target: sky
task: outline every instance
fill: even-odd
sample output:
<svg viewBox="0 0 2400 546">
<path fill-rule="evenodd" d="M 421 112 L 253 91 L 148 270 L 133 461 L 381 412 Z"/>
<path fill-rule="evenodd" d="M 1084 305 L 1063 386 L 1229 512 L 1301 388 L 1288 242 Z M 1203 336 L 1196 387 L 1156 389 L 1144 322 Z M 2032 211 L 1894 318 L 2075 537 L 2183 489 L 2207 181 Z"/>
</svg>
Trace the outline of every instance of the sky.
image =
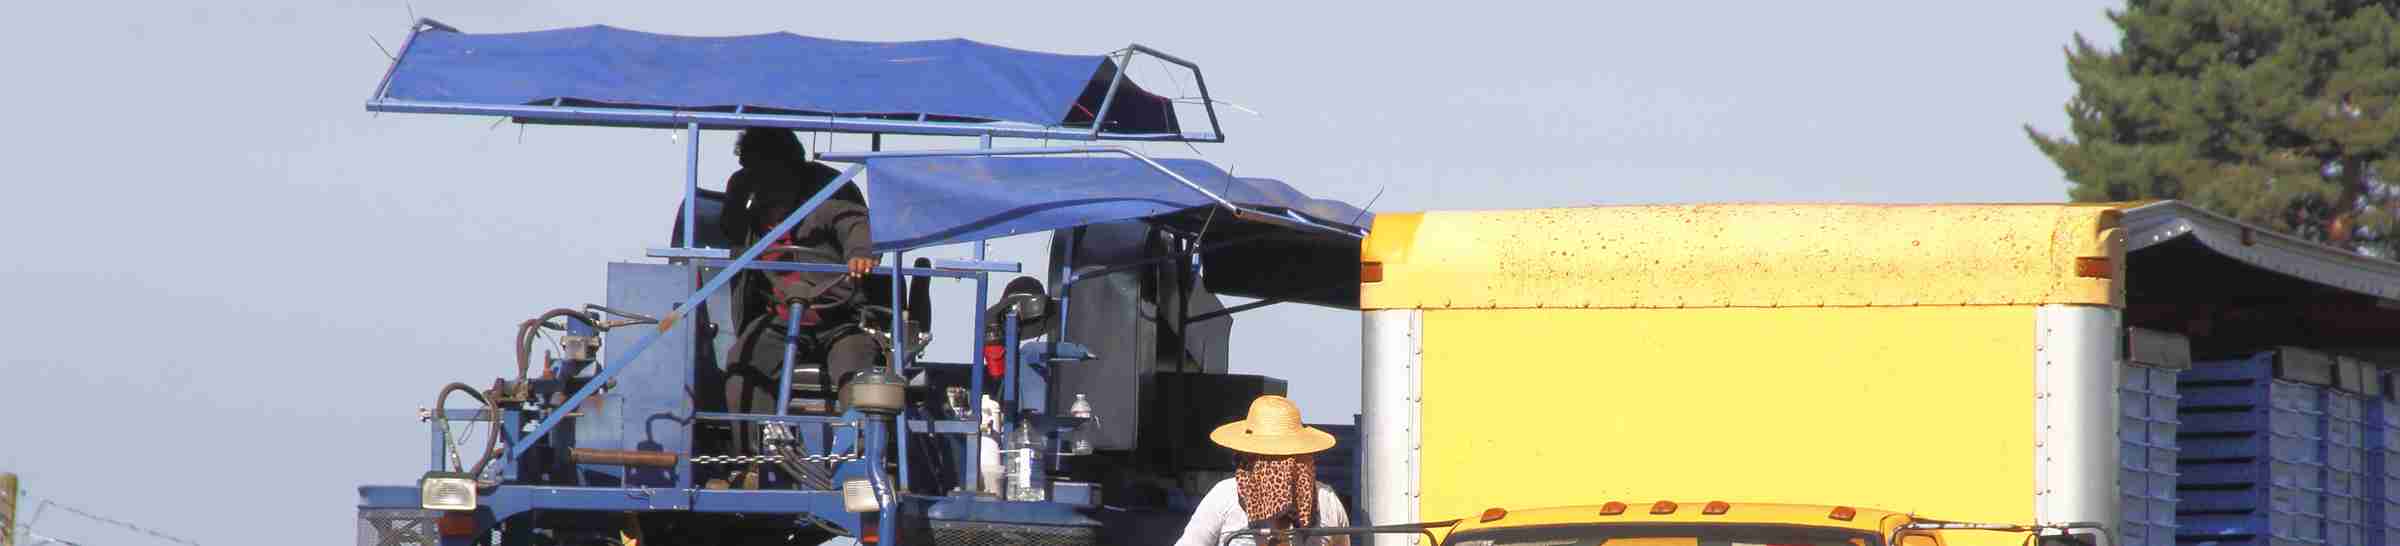
<svg viewBox="0 0 2400 546">
<path fill-rule="evenodd" d="M 513 126 L 482 118 L 369 114 L 361 106 L 401 41 L 414 12 L 477 33 L 602 24 L 668 34 L 727 35 L 781 31 L 858 41 L 964 37 L 1018 48 L 1092 54 L 1139 42 L 1202 64 L 1214 95 L 1258 113 L 1223 112 L 1227 144 L 1146 146 L 1157 155 L 1206 158 L 1245 176 L 1278 177 L 1309 193 L 1389 211 L 1731 201 L 2006 202 L 2063 200 L 2066 182 L 2023 136 L 2022 124 L 2058 131 L 2071 92 L 2060 47 L 2075 33 L 2114 44 L 2105 1 L 1930 3 L 1445 2 L 1360 8 L 1312 2 L 1108 3 L 529 2 L 415 0 L 276 3 L 36 2 L 12 8 L 18 25 L 0 36 L 1 95 L 17 128 L 0 137 L 8 198 L 0 198 L 0 335 L 0 469 L 23 476 L 27 518 L 44 499 L 206 544 L 329 544 L 352 540 L 356 484 L 410 484 L 426 464 L 426 428 L 413 417 L 447 381 L 481 384 L 508 372 L 512 325 L 543 310 L 602 299 L 604 262 L 634 260 L 664 239 L 683 177 L 683 146 L 669 131 Z M 1236 316 L 1233 370 L 1285 377 L 1310 422 L 1347 423 L 1358 408 L 1357 313 L 1283 305 Z M 34 530 L 85 544 L 166 544 L 153 537 L 50 509 Z M 703 185 L 717 186 L 732 169 L 729 132 L 703 135 Z M 1040 272 L 1043 242 L 1014 239 L 995 248 Z M 937 358 L 968 353 L 954 333 L 931 349 Z M 862 149 L 863 138 L 837 137 L 817 149 Z M 1513 373 L 1538 373 L 1531 363 L 1494 363 Z M 1561 347 L 1575 354 L 1605 355 L 1606 347 Z M 894 138 L 888 148 L 943 145 Z"/>
</svg>

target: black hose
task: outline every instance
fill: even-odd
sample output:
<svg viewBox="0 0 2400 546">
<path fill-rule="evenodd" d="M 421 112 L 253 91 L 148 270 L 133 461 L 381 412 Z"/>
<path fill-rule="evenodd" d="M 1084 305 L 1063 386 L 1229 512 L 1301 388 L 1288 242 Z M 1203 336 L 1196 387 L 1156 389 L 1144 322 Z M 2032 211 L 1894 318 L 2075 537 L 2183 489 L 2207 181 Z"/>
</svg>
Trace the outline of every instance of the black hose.
<svg viewBox="0 0 2400 546">
<path fill-rule="evenodd" d="M 521 382 L 527 380 L 529 376 L 532 343 L 538 328 L 546 327 L 549 320 L 561 317 L 567 317 L 583 322 L 596 330 L 605 330 L 605 326 L 579 311 L 562 308 L 547 311 L 533 319 L 520 323 L 516 343 L 517 380 Z"/>
<path fill-rule="evenodd" d="M 497 419 L 498 409 L 492 399 L 476 389 L 463 383 L 453 382 L 442 387 L 433 406 L 433 417 L 435 425 L 442 428 L 446 436 L 448 432 L 448 421 L 445 407 L 447 398 L 452 392 L 464 392 L 485 405 L 487 418 L 491 420 L 493 428 L 487 433 L 487 444 L 469 475 L 479 477 L 488 464 L 497 447 L 497 440 L 499 436 Z"/>
</svg>

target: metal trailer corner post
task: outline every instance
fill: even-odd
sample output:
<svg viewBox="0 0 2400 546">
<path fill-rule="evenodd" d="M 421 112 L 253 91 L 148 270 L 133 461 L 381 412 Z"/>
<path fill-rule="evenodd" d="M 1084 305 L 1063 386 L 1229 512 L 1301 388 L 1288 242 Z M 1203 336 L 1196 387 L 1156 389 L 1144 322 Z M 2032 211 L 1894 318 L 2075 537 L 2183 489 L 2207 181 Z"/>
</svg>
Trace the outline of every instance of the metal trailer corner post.
<svg viewBox="0 0 2400 546">
<path fill-rule="evenodd" d="M 1415 309 L 1372 309 L 1362 312 L 1362 424 L 1360 432 L 1364 477 L 1361 494 L 1367 524 L 1418 521 L 1418 419 L 1423 339 L 1423 311 Z M 1415 536 L 1375 536 L 1375 546 L 1402 546 L 1416 543 Z"/>
<path fill-rule="evenodd" d="M 2051 304 L 2036 308 L 2035 385 L 2035 517 L 2040 525 L 2074 522 L 2105 522 L 2113 538 L 2119 515 L 2117 488 L 2119 446 L 2115 429 L 2119 413 L 2121 311 L 2111 306 Z"/>
</svg>

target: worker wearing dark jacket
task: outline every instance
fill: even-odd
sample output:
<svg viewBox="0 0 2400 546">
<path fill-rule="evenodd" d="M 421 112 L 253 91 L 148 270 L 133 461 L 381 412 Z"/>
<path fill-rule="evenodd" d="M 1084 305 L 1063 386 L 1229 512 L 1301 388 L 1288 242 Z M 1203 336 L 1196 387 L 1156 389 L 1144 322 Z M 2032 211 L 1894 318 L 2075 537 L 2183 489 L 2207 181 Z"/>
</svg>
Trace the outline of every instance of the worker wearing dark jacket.
<svg viewBox="0 0 2400 546">
<path fill-rule="evenodd" d="M 741 331 L 727 371 L 727 404 L 749 413 L 774 413 L 789 324 L 797 319 L 801 335 L 793 360 L 798 363 L 823 363 L 822 385 L 837 388 L 854 373 L 874 365 L 881 352 L 877 344 L 858 328 L 863 297 L 859 281 L 876 265 L 866 207 L 853 187 L 846 187 L 819 205 L 761 255 L 760 260 L 847 265 L 847 272 L 754 271 L 744 276 L 738 289 L 744 300 Z M 755 128 L 744 131 L 735 145 L 741 168 L 728 179 L 723 224 L 734 240 L 752 244 L 839 175 L 832 168 L 807 160 L 797 138 L 788 130 Z M 743 427 L 744 450 L 756 453 L 760 435 L 755 427 Z M 801 304 L 795 317 L 793 304 Z"/>
</svg>

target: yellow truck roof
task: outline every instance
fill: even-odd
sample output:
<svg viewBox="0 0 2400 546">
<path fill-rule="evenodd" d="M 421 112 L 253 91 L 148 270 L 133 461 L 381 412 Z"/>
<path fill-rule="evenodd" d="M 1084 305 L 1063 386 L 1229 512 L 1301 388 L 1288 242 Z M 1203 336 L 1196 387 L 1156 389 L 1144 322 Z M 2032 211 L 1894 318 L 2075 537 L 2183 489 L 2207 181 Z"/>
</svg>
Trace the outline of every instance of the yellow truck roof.
<svg viewBox="0 0 2400 546">
<path fill-rule="evenodd" d="M 1838 506 L 1762 503 L 1731 503 L 1724 514 L 1708 515 L 1703 512 L 1708 502 L 1677 502 L 1674 511 L 1668 514 L 1652 514 L 1653 502 L 1625 502 L 1621 514 L 1602 516 L 1604 505 L 1582 505 L 1519 510 L 1499 509 L 1507 511 L 1494 521 L 1484 522 L 1480 516 L 1470 515 L 1448 531 L 1453 534 L 1481 529 L 1580 524 L 1663 524 L 1692 523 L 1792 525 L 1847 529 L 1884 535 L 1913 520 L 1905 514 L 1865 508 L 1847 508 L 1855 515 L 1847 520 L 1831 517 Z"/>
<path fill-rule="evenodd" d="M 1626 308 L 2077 304 L 2120 305 L 2122 268 L 2121 204 L 1690 204 L 1378 214 L 1362 247 L 1361 309 Z"/>
</svg>

